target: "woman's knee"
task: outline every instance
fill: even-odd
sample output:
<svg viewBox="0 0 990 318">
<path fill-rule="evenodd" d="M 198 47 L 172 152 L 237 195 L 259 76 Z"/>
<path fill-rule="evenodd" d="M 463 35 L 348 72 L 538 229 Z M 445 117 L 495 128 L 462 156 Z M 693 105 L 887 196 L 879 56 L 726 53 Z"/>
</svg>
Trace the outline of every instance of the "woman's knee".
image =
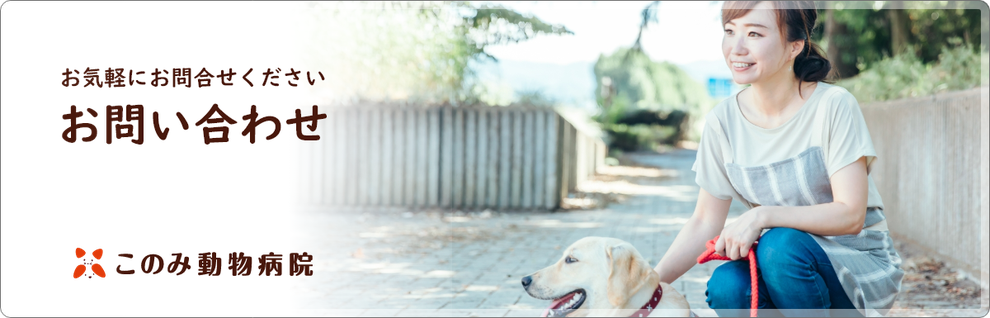
<svg viewBox="0 0 990 318">
<path fill-rule="evenodd" d="M 806 232 L 790 228 L 786 228 L 780 227 L 778 228 L 773 228 L 769 230 L 760 237 L 758 241 L 760 245 L 766 243 L 772 246 L 783 245 L 806 244 L 810 243 L 817 244 L 811 236 Z"/>
<path fill-rule="evenodd" d="M 751 282 L 748 263 L 745 261 L 731 261 L 718 266 L 713 272 L 711 277 L 707 283 L 706 300 L 710 307 L 714 309 L 732 309 L 749 308 L 750 300 Z"/>
<path fill-rule="evenodd" d="M 817 243 L 808 233 L 790 228 L 773 228 L 765 233 L 758 241 L 755 252 L 757 257 L 757 261 L 761 268 L 765 266 L 770 267 L 777 265 L 796 263 L 809 263 L 814 261 L 816 249 L 820 249 Z"/>
<path fill-rule="evenodd" d="M 804 277 L 812 275 L 816 270 L 818 263 L 827 262 L 827 256 L 815 240 L 808 233 L 790 228 L 774 228 L 763 235 L 757 244 L 756 253 L 757 262 L 764 280 L 769 284 L 787 284 L 789 280 L 798 277 Z"/>
</svg>

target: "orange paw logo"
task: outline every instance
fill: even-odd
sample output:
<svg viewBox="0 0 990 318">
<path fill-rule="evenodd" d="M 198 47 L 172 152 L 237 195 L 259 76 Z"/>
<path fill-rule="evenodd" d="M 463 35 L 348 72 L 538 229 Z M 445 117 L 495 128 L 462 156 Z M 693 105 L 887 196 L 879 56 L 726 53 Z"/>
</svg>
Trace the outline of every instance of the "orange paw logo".
<svg viewBox="0 0 990 318">
<path fill-rule="evenodd" d="M 106 276 L 105 272 L 100 264 L 95 264 L 94 262 L 102 257 L 103 251 L 102 249 L 98 249 L 92 252 L 93 259 L 89 259 L 87 263 L 87 259 L 82 257 L 86 255 L 86 251 L 80 248 L 76 248 L 76 254 L 77 258 L 82 258 L 83 264 L 76 266 L 73 276 L 74 278 L 78 278 L 86 274 L 86 268 L 88 264 L 92 270 L 92 271 L 89 275 L 85 275 L 89 278 L 92 278 L 94 274 L 102 278 Z"/>
</svg>

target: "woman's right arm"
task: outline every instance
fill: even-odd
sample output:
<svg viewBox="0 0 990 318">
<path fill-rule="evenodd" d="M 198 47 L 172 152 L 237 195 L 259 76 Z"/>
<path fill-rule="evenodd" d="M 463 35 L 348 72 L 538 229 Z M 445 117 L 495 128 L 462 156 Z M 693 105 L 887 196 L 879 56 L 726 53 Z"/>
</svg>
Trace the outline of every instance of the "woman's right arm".
<svg viewBox="0 0 990 318">
<path fill-rule="evenodd" d="M 670 283 L 681 276 L 696 264 L 698 256 L 705 252 L 705 243 L 721 233 L 726 221 L 731 199 L 723 200 L 717 198 L 701 188 L 695 211 L 675 238 L 673 242 L 654 270 L 659 273 L 662 282 Z"/>
</svg>

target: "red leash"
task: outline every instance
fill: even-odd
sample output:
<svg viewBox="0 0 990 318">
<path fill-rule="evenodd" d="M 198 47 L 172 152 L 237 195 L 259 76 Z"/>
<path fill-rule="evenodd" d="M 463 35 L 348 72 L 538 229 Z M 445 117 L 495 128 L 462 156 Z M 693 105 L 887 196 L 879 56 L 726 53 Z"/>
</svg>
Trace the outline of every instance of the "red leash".
<svg viewBox="0 0 990 318">
<path fill-rule="evenodd" d="M 756 243 L 754 243 L 749 252 L 747 258 L 749 262 L 751 283 L 751 304 L 750 317 L 757 317 L 758 301 L 757 261 L 756 260 L 755 251 Z M 697 260 L 699 264 L 705 263 L 712 260 L 732 260 L 726 257 L 715 254 L 715 244 L 719 236 L 717 236 L 706 243 L 706 251 L 699 256 Z"/>
</svg>

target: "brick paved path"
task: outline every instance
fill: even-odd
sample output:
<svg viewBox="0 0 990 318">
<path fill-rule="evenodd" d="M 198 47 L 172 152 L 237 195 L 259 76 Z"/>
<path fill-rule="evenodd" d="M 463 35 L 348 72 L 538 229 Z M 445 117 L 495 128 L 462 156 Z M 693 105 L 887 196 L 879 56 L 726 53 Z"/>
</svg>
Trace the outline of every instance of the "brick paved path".
<svg viewBox="0 0 990 318">
<path fill-rule="evenodd" d="M 298 315 L 344 316 L 538 316 L 550 302 L 529 297 L 519 284 L 521 277 L 551 264 L 561 257 L 562 249 L 584 236 L 603 236 L 620 238 L 631 243 L 655 266 L 693 210 L 698 190 L 690 167 L 694 158 L 694 151 L 680 150 L 666 155 L 627 155 L 625 160 L 662 169 L 619 167 L 581 187 L 586 192 L 615 192 L 610 198 L 617 200 L 603 209 L 548 212 L 434 211 L 410 211 L 402 209 L 378 209 L 374 211 L 321 211 L 305 212 L 295 217 L 301 232 L 297 244 L 314 255 L 314 276 L 295 286 Z M 701 316 L 715 316 L 705 303 L 705 283 L 719 261 L 695 267 L 672 285 L 688 298 L 694 312 Z M 744 206 L 734 202 L 729 214 L 730 221 L 744 211 Z"/>
</svg>

